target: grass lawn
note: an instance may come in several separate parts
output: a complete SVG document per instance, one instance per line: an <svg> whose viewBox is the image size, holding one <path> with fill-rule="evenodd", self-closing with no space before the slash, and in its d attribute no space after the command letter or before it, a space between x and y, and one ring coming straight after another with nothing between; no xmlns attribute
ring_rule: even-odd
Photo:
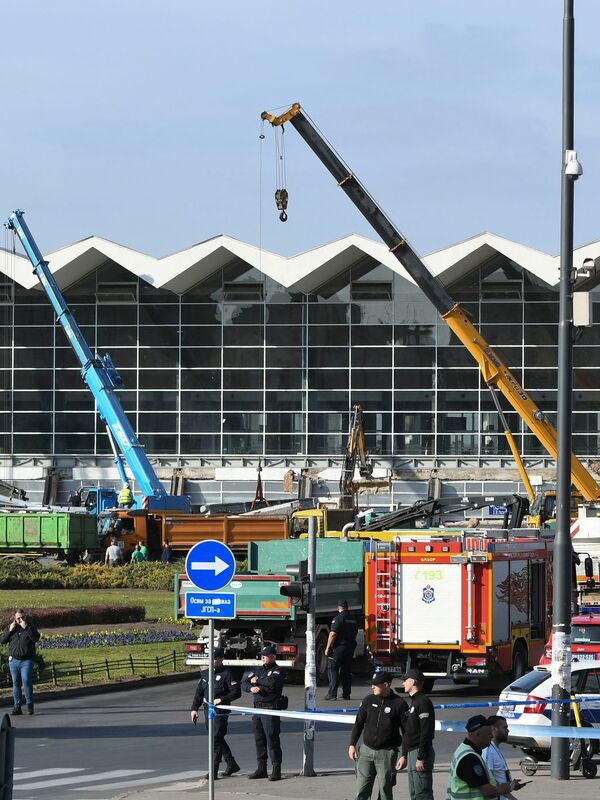
<svg viewBox="0 0 600 800"><path fill-rule="evenodd" d="M22 589L11 589L9 590L0 590L0 608L13 609L22 606L28 608L44 608L101 605L142 605L146 608L146 620L161 618L165 619L173 617L173 592L167 591L139 589L83 589L79 590L65 589L44 589L38 590Z"/></svg>

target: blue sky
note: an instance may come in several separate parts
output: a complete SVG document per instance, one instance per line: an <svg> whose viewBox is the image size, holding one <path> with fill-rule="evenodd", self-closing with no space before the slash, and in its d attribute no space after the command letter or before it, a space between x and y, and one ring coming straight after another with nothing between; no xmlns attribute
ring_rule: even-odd
<svg viewBox="0 0 600 800"><path fill-rule="evenodd" d="M562 0L441 0L257 2L210 3L203 0L22 0L4 20L0 61L4 83L4 111L0 128L0 191L2 214L21 206L41 249L47 251L94 233L158 256L224 233L287 256L354 232L377 238L292 128L286 129L288 223L279 223L272 198L275 187L274 136L259 142L260 112L299 101L420 253L432 252L487 229L554 254L559 249L559 229ZM585 174L576 186L576 245L600 238L600 217L596 195L600 183L600 56L597 48L600 8L597 0L576 0L576 144Z"/></svg>

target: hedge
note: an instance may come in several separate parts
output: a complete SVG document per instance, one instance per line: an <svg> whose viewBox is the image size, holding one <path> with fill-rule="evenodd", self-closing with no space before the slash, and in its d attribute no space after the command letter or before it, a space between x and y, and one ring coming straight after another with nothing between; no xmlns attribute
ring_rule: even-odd
<svg viewBox="0 0 600 800"><path fill-rule="evenodd" d="M17 559L0 560L0 589L110 589L114 588L167 590L172 592L174 584L174 575L182 570L183 564L163 564L159 562L145 562L109 568L99 564L79 564L72 567L61 565L45 565Z"/></svg>
<svg viewBox="0 0 600 800"><path fill-rule="evenodd" d="M83 607L45 608L23 609L36 627L41 628L48 628L92 624L138 622L145 620L145 607L137 605L92 605ZM0 620L3 627L10 623L14 609L0 609Z"/></svg>

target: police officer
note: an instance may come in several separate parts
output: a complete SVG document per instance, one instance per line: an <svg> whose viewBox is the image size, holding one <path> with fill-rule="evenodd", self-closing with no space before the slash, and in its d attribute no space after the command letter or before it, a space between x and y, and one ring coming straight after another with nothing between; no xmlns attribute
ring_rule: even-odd
<svg viewBox="0 0 600 800"><path fill-rule="evenodd" d="M338 602L338 614L332 619L325 654L328 658L328 665L329 687L325 700L336 700L338 687L341 683L343 699L350 699L351 687L351 669L353 656L356 645L358 626L354 617L349 613L347 600L341 598Z"/></svg>
<svg viewBox="0 0 600 800"><path fill-rule="evenodd" d="M419 669L410 669L403 677L404 690L411 697L411 706L405 718L404 735L402 746L402 754L397 763L397 769L408 767L409 792L411 800L433 800L433 772L435 757L433 745L435 726L435 712L431 701L423 692L425 677Z"/></svg>
<svg viewBox="0 0 600 800"><path fill-rule="evenodd" d="M280 740L280 717L268 715L253 715L253 728L257 758L257 769L249 775L249 779L269 778L270 782L281 780L281 770L282 754ZM247 673L242 682L243 691L252 693L254 697L254 708L280 709L284 678L283 670L276 662L276 648L272 646L264 646L261 651L262 666L255 671ZM269 777L267 771L267 749L271 759L272 771Z"/></svg>
<svg viewBox="0 0 600 800"><path fill-rule="evenodd" d="M241 690L239 682L233 676L230 669L223 665L224 647L214 647L214 704L215 708L214 727L214 757L213 770L214 778L217 779L219 766L223 756L227 765L222 775L229 776L239 771L240 769L225 738L227 734L229 711L223 710L219 711L218 706L222 704L229 705L241 696ZM191 708L191 720L195 724L198 717L198 711L208 697L209 669L202 671L200 680L197 685ZM208 710L205 705L205 721L208 729Z"/></svg>
<svg viewBox="0 0 600 800"><path fill-rule="evenodd" d="M467 736L456 750L451 763L447 794L447 800L481 800L485 798L493 798L505 796L512 792L523 788L524 784L515 779L499 783L487 767L482 755L483 750L490 745L492 738L492 722L482 715L476 715L468 719L466 726Z"/></svg>

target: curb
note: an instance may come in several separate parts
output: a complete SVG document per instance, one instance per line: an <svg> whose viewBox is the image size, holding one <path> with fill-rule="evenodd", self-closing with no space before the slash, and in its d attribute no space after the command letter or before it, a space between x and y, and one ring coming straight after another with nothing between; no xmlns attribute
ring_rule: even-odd
<svg viewBox="0 0 600 800"><path fill-rule="evenodd" d="M34 687L34 702L44 702L66 698L82 697L99 694L104 694L154 686L162 684L177 683L193 679L198 680L200 670L189 673L177 673L161 676L154 676L146 678L132 679L116 683L76 687L36 692ZM13 706L12 695L5 698L0 698L0 707Z"/></svg>

